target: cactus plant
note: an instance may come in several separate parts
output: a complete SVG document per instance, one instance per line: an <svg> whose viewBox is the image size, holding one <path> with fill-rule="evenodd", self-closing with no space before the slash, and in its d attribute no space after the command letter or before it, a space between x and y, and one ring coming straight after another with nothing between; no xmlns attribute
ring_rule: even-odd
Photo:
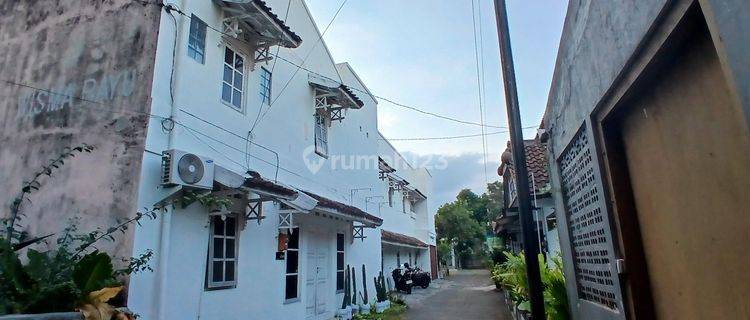
<svg viewBox="0 0 750 320"><path fill-rule="evenodd" d="M366 305L369 303L368 293L367 286L366 284L367 280L365 265L363 263L362 268L362 272L363 290L364 294L363 299L363 304Z"/></svg>
<svg viewBox="0 0 750 320"><path fill-rule="evenodd" d="M374 278L375 284L376 285L377 299L378 302L382 302L387 300L387 296L385 280L385 279L381 270L378 277Z"/></svg>
<svg viewBox="0 0 750 320"><path fill-rule="evenodd" d="M341 309L346 309L350 304L350 283L349 272L344 272L344 295ZM349 267L347 264L347 269L348 271Z"/></svg>
<svg viewBox="0 0 750 320"><path fill-rule="evenodd" d="M352 289L351 304L356 306L357 304L357 293L356 276L356 272L353 266L350 270L351 276Z"/></svg>

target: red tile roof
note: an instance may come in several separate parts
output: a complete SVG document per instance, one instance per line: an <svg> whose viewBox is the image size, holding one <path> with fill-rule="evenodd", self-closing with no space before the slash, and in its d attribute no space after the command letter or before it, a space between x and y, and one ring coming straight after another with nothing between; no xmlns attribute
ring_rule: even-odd
<svg viewBox="0 0 750 320"><path fill-rule="evenodd" d="M266 179L262 178L261 175L254 171L247 172L251 176L245 179L243 186L281 195L286 196L292 196L296 195L296 191L292 189L282 185Z"/></svg>
<svg viewBox="0 0 750 320"><path fill-rule="evenodd" d="M550 180L548 167L549 168L547 152L547 143L535 140L524 140L524 146L526 157L526 163L530 181L533 179L533 183L530 187L532 192L537 194L546 192ZM510 144L509 142L507 147L501 158L501 164L498 170L498 175L502 176L506 167L514 175L513 163Z"/></svg>
<svg viewBox="0 0 750 320"><path fill-rule="evenodd" d="M371 215L356 207L323 197L308 191L303 191L301 191L318 201L318 206L334 209L343 213L366 220L373 223L377 225L381 225L383 221L381 218Z"/></svg>
<svg viewBox="0 0 750 320"><path fill-rule="evenodd" d="M397 233L388 231L381 229L381 241L383 241L402 244L419 247L428 247L428 245L416 238Z"/></svg>

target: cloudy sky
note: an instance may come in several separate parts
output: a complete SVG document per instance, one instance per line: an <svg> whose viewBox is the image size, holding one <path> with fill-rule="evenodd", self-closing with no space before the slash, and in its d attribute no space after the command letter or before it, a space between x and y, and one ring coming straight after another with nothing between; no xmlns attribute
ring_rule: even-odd
<svg viewBox="0 0 750 320"><path fill-rule="evenodd" d="M348 0L324 37L336 62L349 62L374 94L408 105L439 114L467 121L480 122L480 115L472 16L472 0ZM533 1L509 0L508 10L522 113L523 127L539 125L545 106L567 4L567 0L541 0ZM461 188L470 188L479 193L484 192L483 154L482 139L477 137L463 139L418 141L391 141L402 153L424 157L445 157L448 164L446 170L432 170L434 186L431 203L438 205L451 200ZM499 53L492 0L473 0L477 31L481 22L485 101L487 124L506 127L507 121L499 63ZM390 139L480 134L481 127L457 123L414 112L381 100L378 106L380 132ZM490 181L497 180L496 170L500 154L504 149L509 136L504 132L487 136L487 176ZM306 0L321 31L328 24L343 0ZM487 128L488 133L502 132L507 129ZM536 129L526 129L525 137L533 136Z"/></svg>

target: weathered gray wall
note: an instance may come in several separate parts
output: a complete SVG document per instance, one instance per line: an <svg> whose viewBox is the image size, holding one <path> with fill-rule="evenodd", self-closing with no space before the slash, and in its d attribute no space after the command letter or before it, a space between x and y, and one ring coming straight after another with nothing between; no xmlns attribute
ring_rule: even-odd
<svg viewBox="0 0 750 320"><path fill-rule="evenodd" d="M556 159L579 128L584 118L588 116L612 84L667 1L662 0L612 1L570 0L547 106L547 123L551 129L551 144L555 156L550 159Z"/></svg>
<svg viewBox="0 0 750 320"><path fill-rule="evenodd" d="M79 230L90 231L97 227L106 228L116 223L116 219L132 216L136 209L137 186L148 117L151 86L160 7L131 0L83 0L27 1L1 0L0 5L0 198L2 216L8 216L8 205L17 194L23 181L30 179L32 174L67 147L85 143L96 146L95 152L71 159L50 178L44 179L42 190L31 197L32 202L23 204L26 217L21 222L31 234L39 235L61 230L72 216L80 216ZM101 246L121 256L131 256L132 233L119 237L118 243Z"/></svg>
<svg viewBox="0 0 750 320"><path fill-rule="evenodd" d="M550 166L553 191L556 201L561 247L567 262L572 260L564 208L561 197L559 169L556 161L583 123L602 100L630 59L664 8L672 2L682 2L686 1L650 0L604 1L586 0L570 0L569 6L559 50L545 117L545 122L550 132ZM750 57L747 53L750 34L750 20L746 17L750 9L750 2L743 0L696 0L706 18L724 69L736 98L744 110L746 122L750 123L750 70ZM572 263L565 265L566 279L574 284ZM569 286L568 292L574 305L577 294L574 286ZM577 314L573 305L574 318L581 319L581 315Z"/></svg>

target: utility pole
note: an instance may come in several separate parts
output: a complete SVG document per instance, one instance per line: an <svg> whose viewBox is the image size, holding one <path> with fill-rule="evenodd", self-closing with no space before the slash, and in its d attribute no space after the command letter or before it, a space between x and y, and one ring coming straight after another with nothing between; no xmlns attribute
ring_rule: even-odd
<svg viewBox="0 0 750 320"><path fill-rule="evenodd" d="M529 288L529 295L531 307L532 320L545 320L543 293L538 259L539 249L534 229L536 223L533 218L529 190L529 185L520 113L515 76L505 0L494 0L502 68L507 111L511 140L513 163L516 175L517 193L520 218L523 237L523 243L526 259L526 269Z"/></svg>

